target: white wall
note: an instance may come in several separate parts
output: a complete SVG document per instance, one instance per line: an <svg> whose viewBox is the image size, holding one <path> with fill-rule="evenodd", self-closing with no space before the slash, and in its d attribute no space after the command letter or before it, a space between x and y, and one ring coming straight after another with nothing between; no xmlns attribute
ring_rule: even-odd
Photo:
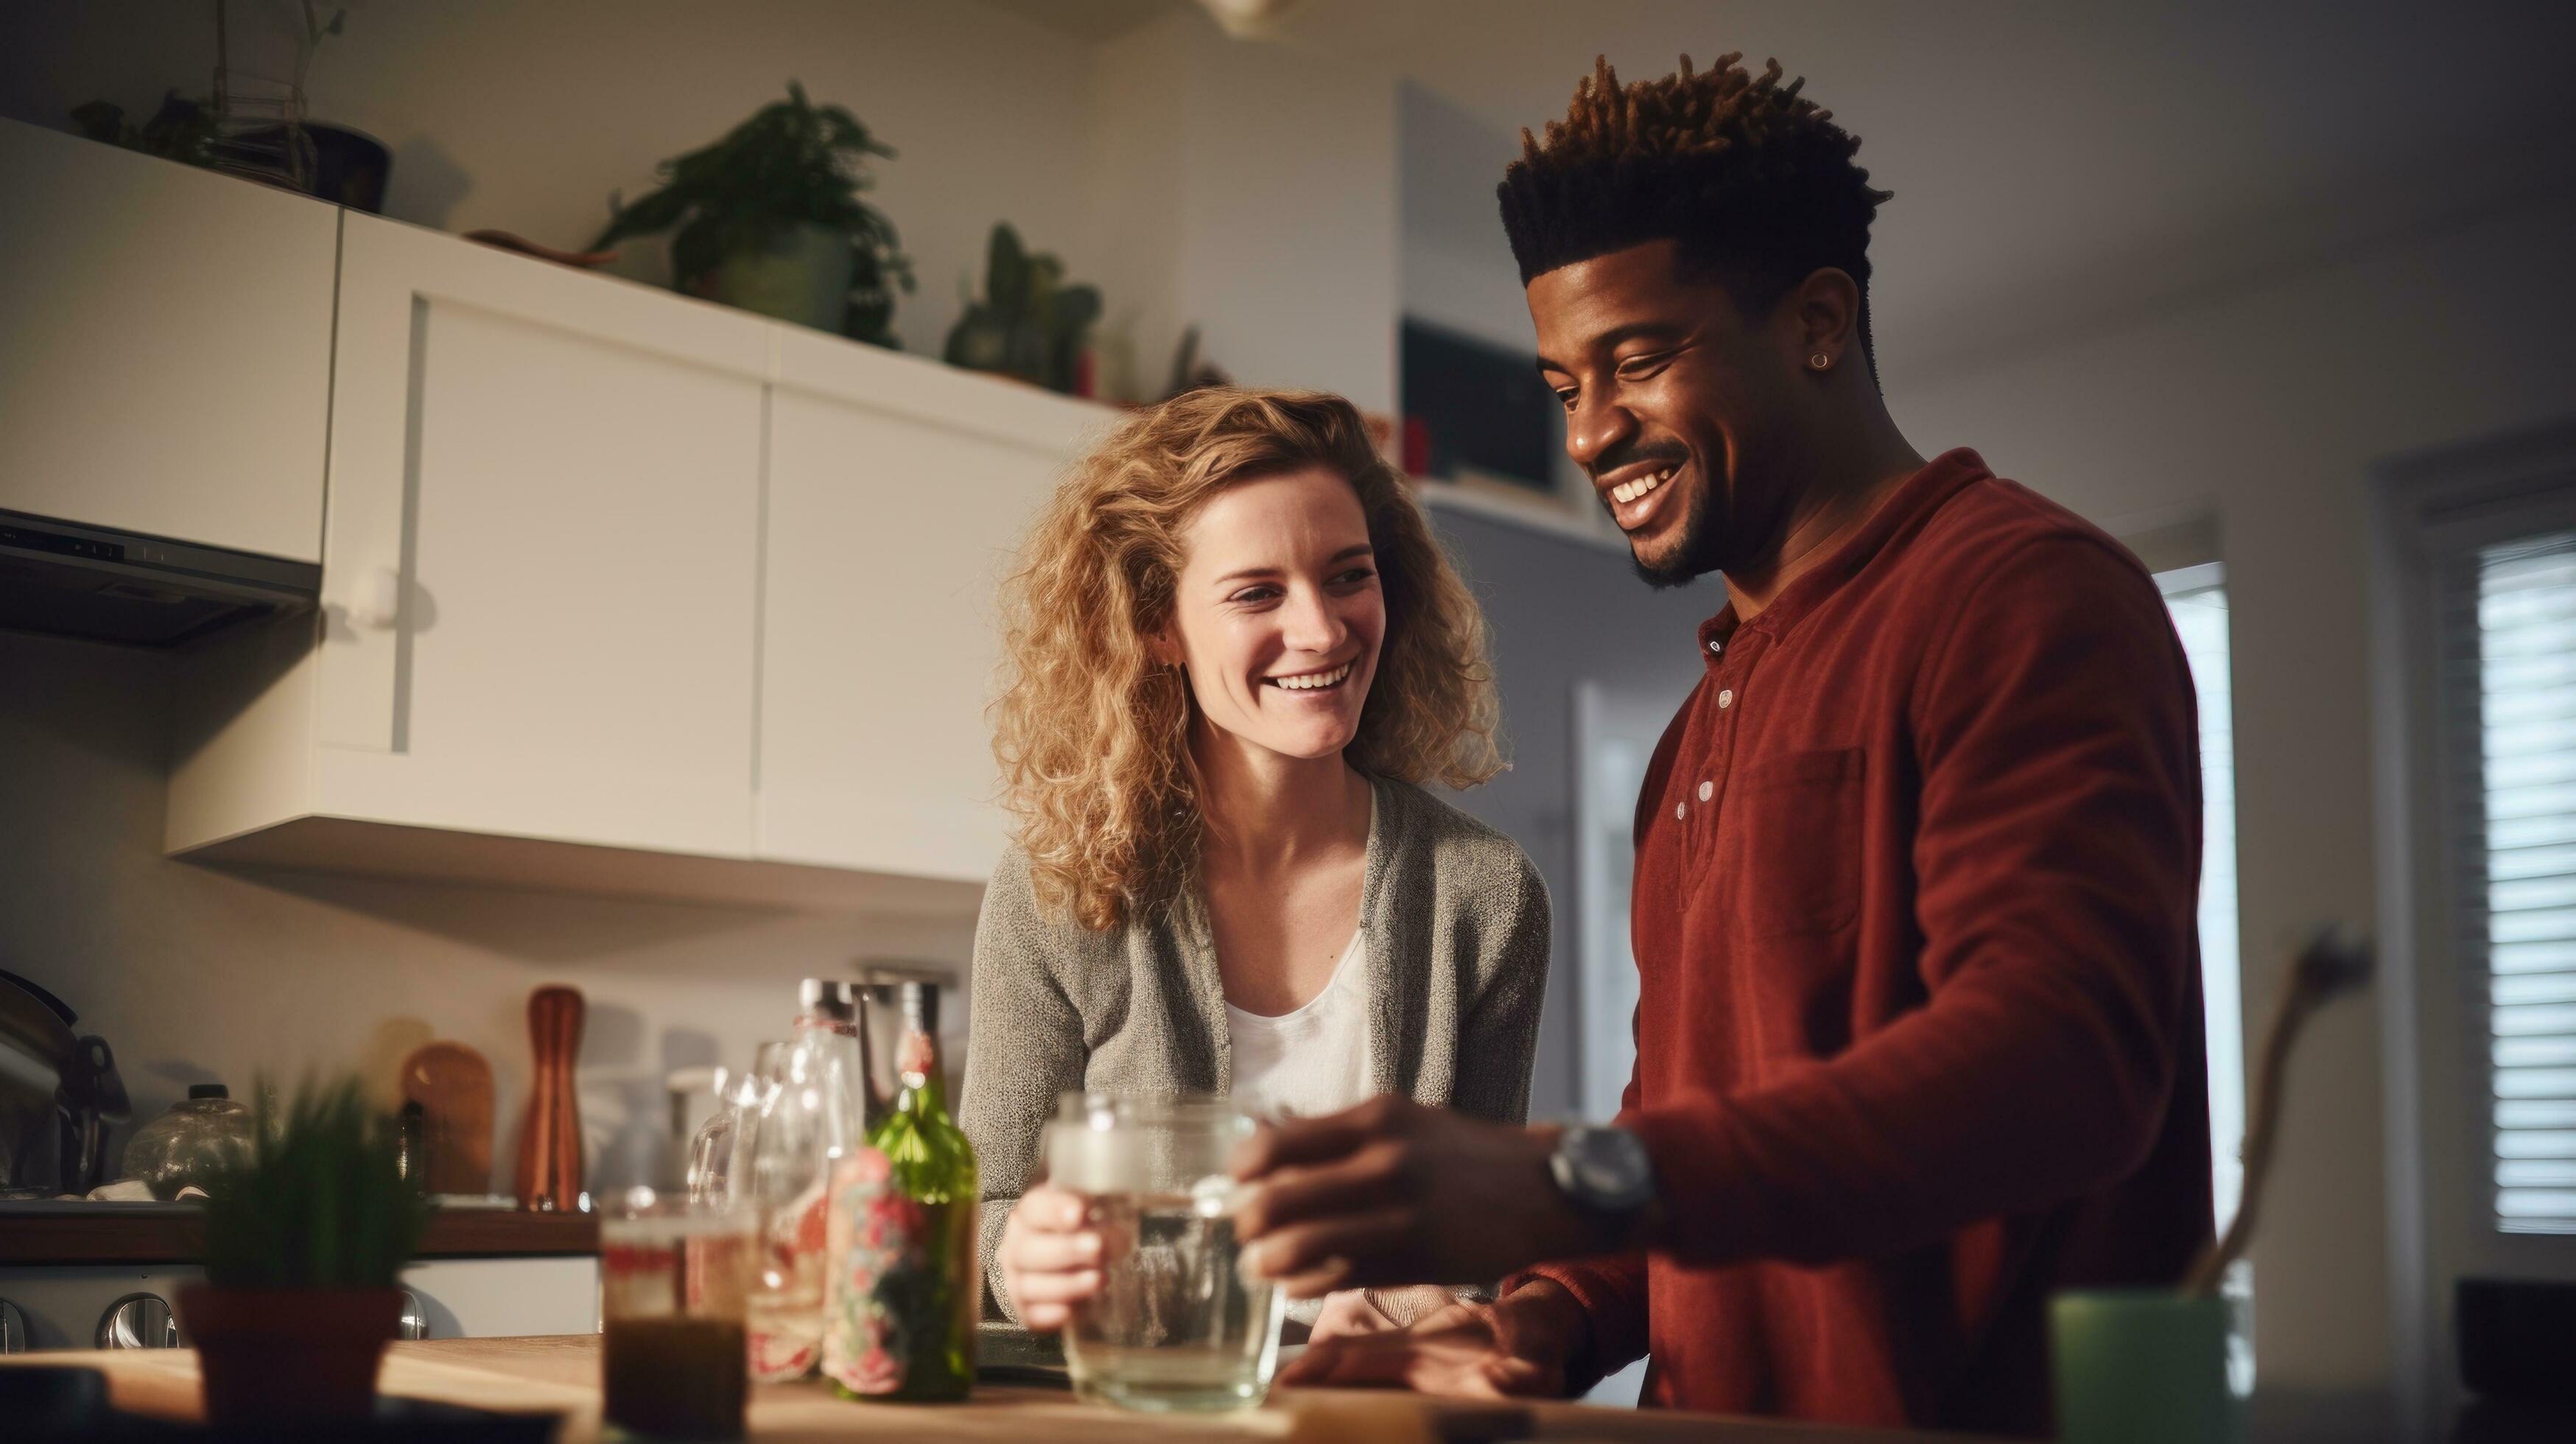
<svg viewBox="0 0 2576 1444"><path fill-rule="evenodd" d="M1520 155L1518 142L1423 87L1409 82L1399 88L1401 176L1401 300L1404 313L1515 351L1530 351L1535 345L1523 287L1500 221L1496 190L1506 166Z"/></svg>
<svg viewBox="0 0 2576 1444"><path fill-rule="evenodd" d="M1396 82L1391 71L1278 46L1229 40L1193 5L1100 47L1093 187L1094 224L1103 265L1128 283L1110 288L1111 314L1136 304L1135 360L1149 388L1160 389L1182 324L1198 323L1205 355L1243 385L1320 387L1342 392L1365 411L1391 413L1395 404L1394 328L1398 267Z"/></svg>
<svg viewBox="0 0 2576 1444"><path fill-rule="evenodd" d="M2287 944L2318 919L2375 920L2377 889L2405 881L2375 877L2368 488L2373 465L2399 454L2576 414L2576 285L2558 259L2576 252L2576 198L2560 195L2435 234L2419 235L2127 329L2041 349L1976 373L1890 377L1890 404L1919 449L1975 444L1995 467L2120 530L2212 517L2221 536L2233 621L2243 957L2249 1026L2268 1020ZM2297 1062L2265 1230L2255 1249L2258 1371L2265 1387L2329 1390L2379 1387L2393 1376L2389 1312L2409 1299L2392 1281L2381 1012L2347 1003L2319 1018Z"/></svg>
<svg viewBox="0 0 2576 1444"><path fill-rule="evenodd" d="M663 1161L663 1073L675 1066L748 1063L755 1042L784 1035L804 975L847 975L858 956L930 958L964 966L972 925L663 904L269 871L224 871L167 859L160 854L172 658L166 654L0 632L0 965L54 992L113 1047L140 1121L161 1111L193 1082L224 1081L242 1098L262 1070L290 1085L306 1068L357 1067L389 1099L401 1058L435 1036L479 1048L495 1069L497 1183L506 1190L530 1075L525 1000L535 985L567 982L586 994L589 1016L576 1074L594 1188L651 1180Z"/></svg>

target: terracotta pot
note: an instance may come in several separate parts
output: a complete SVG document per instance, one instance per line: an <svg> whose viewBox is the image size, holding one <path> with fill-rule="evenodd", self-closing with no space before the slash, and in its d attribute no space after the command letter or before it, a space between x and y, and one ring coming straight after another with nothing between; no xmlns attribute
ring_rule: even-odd
<svg viewBox="0 0 2576 1444"><path fill-rule="evenodd" d="M372 1412L378 1370L384 1348L395 1336L403 1304L401 1289L226 1288L193 1283L180 1289L179 1316L199 1357L207 1419L221 1425L267 1425L367 1417Z"/></svg>

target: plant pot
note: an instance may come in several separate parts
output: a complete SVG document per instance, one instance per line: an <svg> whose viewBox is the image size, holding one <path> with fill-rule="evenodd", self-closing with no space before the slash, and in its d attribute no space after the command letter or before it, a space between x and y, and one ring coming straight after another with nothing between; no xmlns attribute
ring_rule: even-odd
<svg viewBox="0 0 2576 1444"><path fill-rule="evenodd" d="M726 304L839 335L849 306L854 259L851 241L845 234L811 223L798 225L765 249L742 251L728 257L708 276L710 298Z"/></svg>
<svg viewBox="0 0 2576 1444"><path fill-rule="evenodd" d="M364 1418L372 1412L378 1370L385 1345L395 1337L402 1307L401 1289L289 1288L229 1288L193 1283L179 1291L180 1318L199 1357L206 1416L214 1424L260 1426Z"/></svg>

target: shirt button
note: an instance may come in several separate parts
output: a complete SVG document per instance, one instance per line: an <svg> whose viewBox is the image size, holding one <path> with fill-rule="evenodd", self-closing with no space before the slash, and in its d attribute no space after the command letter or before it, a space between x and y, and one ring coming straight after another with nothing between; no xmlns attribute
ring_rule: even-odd
<svg viewBox="0 0 2576 1444"><path fill-rule="evenodd" d="M1721 709L1730 708L1735 695L1731 690L1722 690L1718 696L1718 704Z"/></svg>
<svg viewBox="0 0 2576 1444"><path fill-rule="evenodd" d="M1723 649L1723 642L1718 640L1711 640L1708 644L1708 649L1712 655L1722 655Z"/></svg>
<svg viewBox="0 0 2576 1444"><path fill-rule="evenodd" d="M1687 807L1685 803L1676 803L1675 814L1677 820L1686 820L1686 815Z"/></svg>
<svg viewBox="0 0 2576 1444"><path fill-rule="evenodd" d="M1703 802L1709 801L1713 794L1713 783L1704 779L1698 786L1698 798Z"/></svg>

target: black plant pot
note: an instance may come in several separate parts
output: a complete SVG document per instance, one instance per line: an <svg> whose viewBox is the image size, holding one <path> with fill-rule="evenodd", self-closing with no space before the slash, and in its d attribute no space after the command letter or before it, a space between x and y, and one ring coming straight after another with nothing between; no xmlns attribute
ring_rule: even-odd
<svg viewBox="0 0 2576 1444"><path fill-rule="evenodd" d="M307 192L323 200L373 214L381 214L391 161L390 151L380 141L352 129L321 123L307 123L301 128L305 143L311 148L311 177ZM250 144L284 149L284 127L248 133L243 139Z"/></svg>

